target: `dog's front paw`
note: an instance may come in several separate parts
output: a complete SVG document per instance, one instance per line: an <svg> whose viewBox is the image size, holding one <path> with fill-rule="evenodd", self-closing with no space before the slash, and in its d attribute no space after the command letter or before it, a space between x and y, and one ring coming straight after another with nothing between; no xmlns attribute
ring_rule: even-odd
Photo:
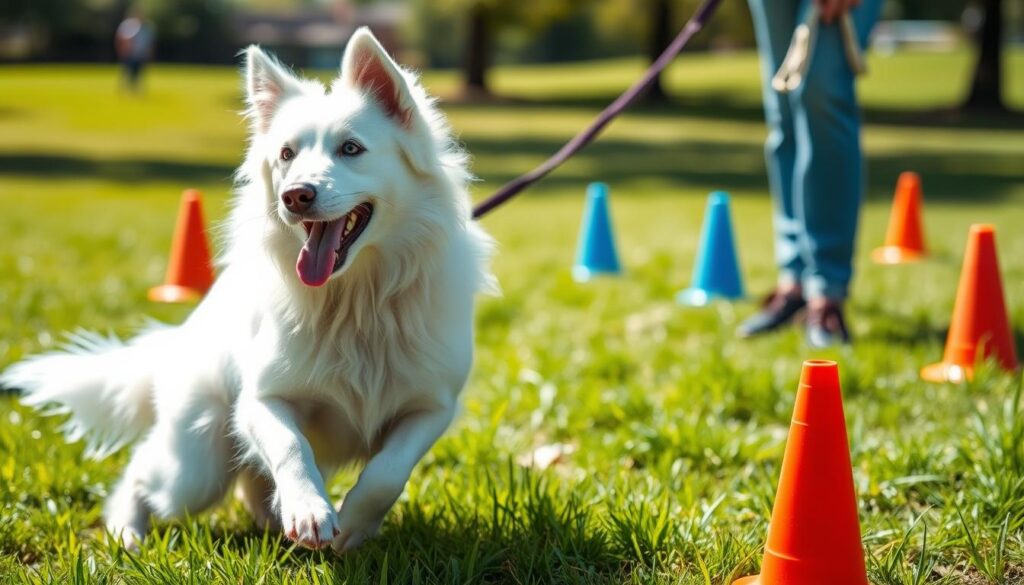
<svg viewBox="0 0 1024 585"><path fill-rule="evenodd" d="M345 498L339 512L340 532L333 542L332 547L336 552L341 553L354 549L367 540L377 535L380 530L384 517L399 495L403 484L392 486L366 481L365 475Z"/></svg>
<svg viewBox="0 0 1024 585"><path fill-rule="evenodd" d="M337 553L343 553L358 547L367 540L377 535L382 525L384 515L380 514L373 517L355 518L355 514L346 515L342 513L340 533L336 536L331 546Z"/></svg>
<svg viewBox="0 0 1024 585"><path fill-rule="evenodd" d="M313 549L323 548L330 544L340 533L337 515L329 502L318 494L281 494L281 517L282 529L286 537L292 541L302 546Z"/></svg>
<svg viewBox="0 0 1024 585"><path fill-rule="evenodd" d="M333 550L338 553L342 554L357 548L370 538L376 536L380 528L379 521L375 527L371 527L367 530L361 530L353 532L344 532L336 538L332 546Z"/></svg>

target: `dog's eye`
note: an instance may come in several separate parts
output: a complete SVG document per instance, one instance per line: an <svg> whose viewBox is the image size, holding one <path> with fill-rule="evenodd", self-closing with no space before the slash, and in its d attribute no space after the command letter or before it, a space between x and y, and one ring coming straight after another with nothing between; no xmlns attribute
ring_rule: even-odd
<svg viewBox="0 0 1024 585"><path fill-rule="evenodd" d="M352 157L360 155L367 150L360 144L354 140L347 140L338 148L337 153L339 156Z"/></svg>
<svg viewBox="0 0 1024 585"><path fill-rule="evenodd" d="M290 147L286 146L281 148L280 155L280 159L286 162L292 160L295 156L294 151Z"/></svg>

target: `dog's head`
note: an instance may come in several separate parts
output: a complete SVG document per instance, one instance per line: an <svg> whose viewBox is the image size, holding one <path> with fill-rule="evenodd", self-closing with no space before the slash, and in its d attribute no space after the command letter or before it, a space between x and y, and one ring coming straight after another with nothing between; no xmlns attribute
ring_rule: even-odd
<svg viewBox="0 0 1024 585"><path fill-rule="evenodd" d="M326 89L319 82L299 79L254 45L247 50L246 79L252 138L250 156L258 157L267 191L267 212L301 244L296 260L296 273L304 284L316 288L349 269L363 249L383 245L401 231L410 214L423 213L426 184L439 173L438 148L428 120L432 110L414 78L397 66L367 29L361 28L351 38L343 56L340 76Z"/></svg>

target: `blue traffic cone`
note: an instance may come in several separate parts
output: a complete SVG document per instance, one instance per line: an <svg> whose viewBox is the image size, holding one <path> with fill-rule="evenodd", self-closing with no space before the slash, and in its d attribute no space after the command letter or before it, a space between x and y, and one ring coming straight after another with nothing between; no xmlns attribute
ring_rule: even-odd
<svg viewBox="0 0 1024 585"><path fill-rule="evenodd" d="M678 293L676 299L681 304L693 306L702 306L715 299L724 299L733 300L743 297L743 288L730 219L729 196L727 192L715 191L709 197L702 229L697 261L694 267L691 287Z"/></svg>
<svg viewBox="0 0 1024 585"><path fill-rule="evenodd" d="M588 185L587 192L587 200L578 245L576 261L572 271L574 279L580 283L602 274L611 275L620 274L621 270L615 246L607 200L608 187L605 183L595 182Z"/></svg>

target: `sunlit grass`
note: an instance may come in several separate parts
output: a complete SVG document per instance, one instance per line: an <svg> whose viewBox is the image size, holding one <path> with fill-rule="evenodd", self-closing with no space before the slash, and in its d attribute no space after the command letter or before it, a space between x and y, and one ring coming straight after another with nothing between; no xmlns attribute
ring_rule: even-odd
<svg viewBox="0 0 1024 585"><path fill-rule="evenodd" d="M696 310L674 306L673 294L689 282L706 192L721 188L732 191L740 257L751 298L768 289L774 278L755 58L750 53L727 56L684 56L669 74L677 104L632 112L612 126L602 139L529 193L483 221L502 245L495 265L505 296L480 301L476 366L460 420L421 464L379 538L346 558L295 550L259 532L234 501L188 521L161 525L138 556L108 545L98 527L102 502L127 455L96 463L82 459L80 446L62 444L53 420L42 419L8 399L0 400L0 581L74 582L372 583L706 583L757 571L801 361L812 356L839 359L866 552L874 584L1018 583L1024 574L1024 415L1020 408L1021 377L986 369L968 386L928 385L918 380L917 369L940 357L969 224L995 223L1007 298L1018 332L1024 325L1024 132L1019 119L1000 122L924 116L915 111L950 107L960 97L970 63L968 54L876 57L861 88L868 112L869 199L863 212L850 317L858 343L852 348L821 353L807 351L798 330L747 343L733 338L734 326L755 307L748 302ZM185 186L204 190L208 219L223 218L232 173L245 147L237 73L225 68L156 67L142 97L119 94L113 67L5 67L0 76L0 307L0 366L59 343L61 332L80 326L128 335L148 315L176 323L189 309L149 304L144 291L162 278L178 196ZM498 70L495 87L513 100L493 105L451 104L447 110L483 181L472 188L477 199L548 156L641 71L639 60ZM930 259L915 266L882 268L868 263L868 254L883 238L894 177L907 168L923 173ZM624 276L581 285L571 281L570 272L585 183L607 180ZM525 471L516 462L523 453L549 442L571 443L577 451L547 472ZM454 73L427 73L426 82L443 94L455 93ZM1024 76L1010 75L1009 97L1018 108L1024 106ZM353 478L347 474L330 485L339 499ZM1020 71L1024 53L1010 55L1010 74Z"/></svg>

